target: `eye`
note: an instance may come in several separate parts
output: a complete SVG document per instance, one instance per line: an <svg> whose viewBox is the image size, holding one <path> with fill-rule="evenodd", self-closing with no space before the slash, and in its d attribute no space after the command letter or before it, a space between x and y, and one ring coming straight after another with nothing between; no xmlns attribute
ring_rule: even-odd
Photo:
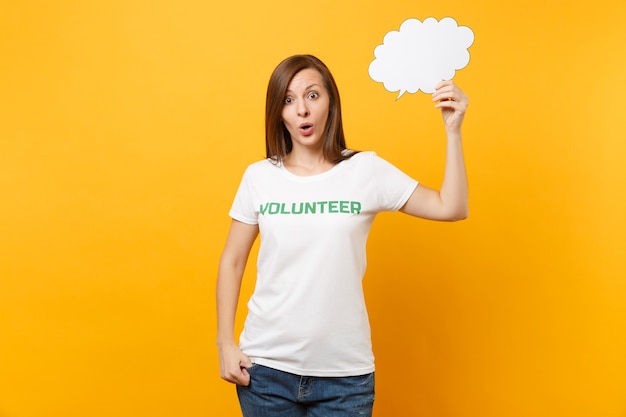
<svg viewBox="0 0 626 417"><path fill-rule="evenodd" d="M293 102L293 99L290 97L285 97L284 100L284 104L289 104Z"/></svg>
<svg viewBox="0 0 626 417"><path fill-rule="evenodd" d="M308 98L313 99L315 99L319 97L319 94L316 92L310 92L308 96Z"/></svg>

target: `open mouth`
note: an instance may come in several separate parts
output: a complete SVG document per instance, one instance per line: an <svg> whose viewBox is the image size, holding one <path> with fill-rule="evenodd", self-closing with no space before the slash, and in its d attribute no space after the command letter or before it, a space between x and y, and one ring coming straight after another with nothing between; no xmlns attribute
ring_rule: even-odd
<svg viewBox="0 0 626 417"><path fill-rule="evenodd" d="M313 130L313 124L309 123L304 123L299 126L300 133L304 135L308 135L312 134Z"/></svg>

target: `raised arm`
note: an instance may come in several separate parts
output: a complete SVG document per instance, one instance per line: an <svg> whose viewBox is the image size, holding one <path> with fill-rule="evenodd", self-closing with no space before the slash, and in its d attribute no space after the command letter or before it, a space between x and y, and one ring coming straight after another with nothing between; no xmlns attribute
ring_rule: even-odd
<svg viewBox="0 0 626 417"><path fill-rule="evenodd" d="M441 109L447 141L444 177L440 190L436 190L419 184L407 202L400 210L406 214L431 220L454 221L465 219L469 215L468 202L468 186L462 144L461 127L468 104L468 97L451 81L445 81L438 84L432 98L437 103L435 107Z"/></svg>
<svg viewBox="0 0 626 417"><path fill-rule="evenodd" d="M235 341L234 332L234 326L242 279L248 257L252 246L258 234L258 226L246 224L233 219L231 224L225 247L220 260L216 292L217 310L217 343L220 360L220 373L222 378L230 382L245 386L249 384L250 378L245 368L251 366L250 359L240 351Z"/></svg>

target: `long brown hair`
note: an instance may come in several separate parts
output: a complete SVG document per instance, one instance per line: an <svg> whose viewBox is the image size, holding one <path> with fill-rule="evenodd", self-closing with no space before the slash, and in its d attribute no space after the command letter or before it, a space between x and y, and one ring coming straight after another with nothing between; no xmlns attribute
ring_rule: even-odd
<svg viewBox="0 0 626 417"><path fill-rule="evenodd" d="M293 77L299 72L305 69L316 69L321 75L329 97L329 112L323 137L323 155L328 161L336 163L349 158L355 153L345 153L346 145L342 122L340 99L338 89L332 74L324 63L316 57L311 55L294 55L283 60L275 69L271 75L267 90L265 127L266 131L266 157L275 162L280 162L293 149L293 143L290 134L282 122L282 113L286 91Z"/></svg>

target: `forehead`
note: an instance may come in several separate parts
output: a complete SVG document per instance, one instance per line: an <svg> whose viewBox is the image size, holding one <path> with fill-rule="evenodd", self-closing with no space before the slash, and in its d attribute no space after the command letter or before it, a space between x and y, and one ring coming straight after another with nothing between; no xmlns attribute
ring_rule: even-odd
<svg viewBox="0 0 626 417"><path fill-rule="evenodd" d="M294 75L289 84L288 89L294 91L300 89L305 89L313 85L316 85L321 87L324 85L323 78L319 71L315 69L311 68L307 68L300 71Z"/></svg>

